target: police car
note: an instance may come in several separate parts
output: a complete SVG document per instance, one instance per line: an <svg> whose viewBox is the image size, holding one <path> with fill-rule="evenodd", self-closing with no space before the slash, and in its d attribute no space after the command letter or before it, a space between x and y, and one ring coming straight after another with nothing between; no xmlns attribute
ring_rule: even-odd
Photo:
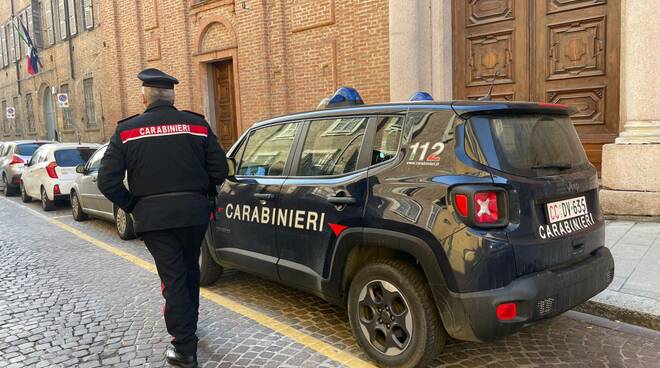
<svg viewBox="0 0 660 368"><path fill-rule="evenodd" d="M239 269L313 293L332 303L346 306L352 330L360 346L381 366L414 367L427 365L441 350L447 336L466 341L487 341L511 334L526 324L560 314L597 294L613 281L614 263L610 252L604 245L604 222L598 199L598 174L586 157L566 106L542 103L471 101L435 102L423 93L410 102L364 106L356 92L344 89L333 97L325 109L285 116L255 124L239 140L227 154L236 162L235 174L220 187L216 207L200 260L203 285L216 281L224 267Z"/></svg>

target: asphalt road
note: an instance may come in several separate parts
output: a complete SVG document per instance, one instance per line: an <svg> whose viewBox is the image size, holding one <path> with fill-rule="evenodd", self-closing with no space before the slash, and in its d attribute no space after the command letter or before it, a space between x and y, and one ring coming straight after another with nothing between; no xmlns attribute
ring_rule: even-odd
<svg viewBox="0 0 660 368"><path fill-rule="evenodd" d="M140 241L122 242L115 234L111 224L96 220L79 223L73 221L68 206L62 206L55 212L43 213L37 203L23 204L16 198L0 198L0 367L82 367L115 366L165 367L163 352L169 341L161 315L162 298L150 255ZM228 270L216 284L203 290L199 329L199 360L203 367L365 367L371 365L353 340L344 310L331 306L319 298L239 272ZM660 333L572 312L525 328L516 334L494 343L449 342L434 367L660 367Z"/></svg>

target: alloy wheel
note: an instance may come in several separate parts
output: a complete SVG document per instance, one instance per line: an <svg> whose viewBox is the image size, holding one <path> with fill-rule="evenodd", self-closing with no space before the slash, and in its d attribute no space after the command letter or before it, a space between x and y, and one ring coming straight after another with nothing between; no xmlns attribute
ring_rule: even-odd
<svg viewBox="0 0 660 368"><path fill-rule="evenodd" d="M77 218L79 214L79 206L77 194L76 196L75 194L71 196L71 205L74 217Z"/></svg>
<svg viewBox="0 0 660 368"><path fill-rule="evenodd" d="M358 308L360 327L362 332L372 346L385 355L394 356L401 354L409 345L413 335L413 319L412 312L406 300L400 291L392 284L386 281L374 280L363 287L358 298Z"/></svg>
<svg viewBox="0 0 660 368"><path fill-rule="evenodd" d="M124 234L126 230L127 225L126 222L127 221L126 216L127 216L125 212L120 208L117 210L116 217L116 227L118 231L120 234Z"/></svg>

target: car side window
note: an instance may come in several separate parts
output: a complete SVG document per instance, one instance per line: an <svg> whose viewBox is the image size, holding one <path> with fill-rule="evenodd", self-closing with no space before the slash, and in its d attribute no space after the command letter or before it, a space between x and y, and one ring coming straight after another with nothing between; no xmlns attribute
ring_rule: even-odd
<svg viewBox="0 0 660 368"><path fill-rule="evenodd" d="M95 172L99 170L101 165L101 161L104 155L107 148L107 146L104 146L95 152L94 154L89 160L87 164L87 171L90 172Z"/></svg>
<svg viewBox="0 0 660 368"><path fill-rule="evenodd" d="M376 136L374 141L374 145L372 153L371 164L374 165L387 161L395 157L398 151L402 133L403 122L403 118L399 117L378 117L376 123Z"/></svg>
<svg viewBox="0 0 660 368"><path fill-rule="evenodd" d="M276 125L254 130L249 136L245 145L237 150L236 159L240 161L237 175L242 176L279 176L283 175L286 163L293 144L294 139L301 124L297 122Z"/></svg>
<svg viewBox="0 0 660 368"><path fill-rule="evenodd" d="M359 156L369 117L352 117L327 120L314 120L309 123L309 129L304 144L296 174L300 176L325 176L345 174L356 170Z"/></svg>
<svg viewBox="0 0 660 368"><path fill-rule="evenodd" d="M33 154L30 160L30 164L33 165L43 161L42 157L44 150L45 149L39 148Z"/></svg>

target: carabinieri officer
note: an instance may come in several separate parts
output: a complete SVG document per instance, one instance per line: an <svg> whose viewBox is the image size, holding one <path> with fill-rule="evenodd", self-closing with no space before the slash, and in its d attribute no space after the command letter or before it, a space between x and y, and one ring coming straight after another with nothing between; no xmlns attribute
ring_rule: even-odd
<svg viewBox="0 0 660 368"><path fill-rule="evenodd" d="M161 290L166 303L163 311L167 330L172 337L172 345L166 351L167 361L172 365L182 367L197 367L197 338L196 333L199 303L199 265L200 246L207 228L211 211L207 195L215 191L215 186L221 184L229 174L226 157L209 125L202 116L192 112L177 110L174 106L174 85L179 83L177 79L157 69L146 69L137 76L143 82L142 99L146 107L144 113L120 121L102 160L98 178L98 187L107 198L133 216L136 233L141 236L153 257L161 280ZM126 171L130 190L123 185Z"/></svg>

